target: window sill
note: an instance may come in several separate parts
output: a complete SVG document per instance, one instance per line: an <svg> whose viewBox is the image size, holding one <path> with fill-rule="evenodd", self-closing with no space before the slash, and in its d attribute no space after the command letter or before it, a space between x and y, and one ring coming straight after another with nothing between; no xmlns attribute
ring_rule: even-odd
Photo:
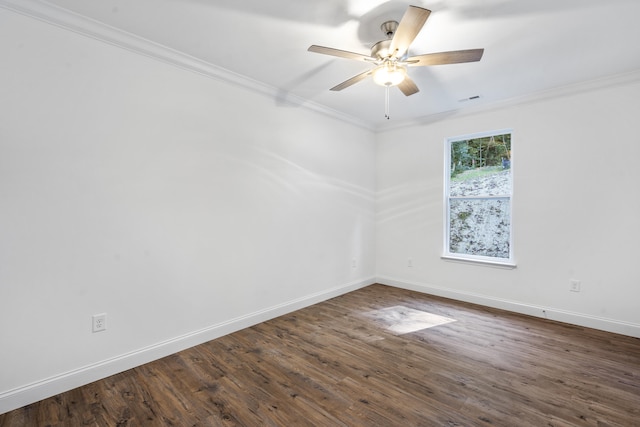
<svg viewBox="0 0 640 427"><path fill-rule="evenodd" d="M446 255L442 255L441 259L451 262L457 262L470 264L474 264L491 267L506 269L514 269L518 266L514 263L506 261L497 261L478 259L465 258Z"/></svg>

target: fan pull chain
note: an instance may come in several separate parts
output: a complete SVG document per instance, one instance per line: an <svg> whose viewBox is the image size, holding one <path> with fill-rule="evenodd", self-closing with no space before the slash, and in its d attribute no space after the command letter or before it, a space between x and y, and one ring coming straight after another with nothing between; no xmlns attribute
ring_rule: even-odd
<svg viewBox="0 0 640 427"><path fill-rule="evenodd" d="M389 100L390 86L388 85L386 85L385 90L385 117L388 121L390 118L389 112L390 108L389 106L390 104Z"/></svg>

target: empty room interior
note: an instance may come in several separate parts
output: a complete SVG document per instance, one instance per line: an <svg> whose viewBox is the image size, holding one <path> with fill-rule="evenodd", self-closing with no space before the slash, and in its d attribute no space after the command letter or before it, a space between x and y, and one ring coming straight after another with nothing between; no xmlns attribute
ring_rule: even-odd
<svg viewBox="0 0 640 427"><path fill-rule="evenodd" d="M640 3L636 0L484 0L367 1L363 0L260 1L202 0L0 0L0 426L141 425L459 425L640 426L640 271L634 267L640 253L640 142L635 127L640 116Z"/></svg>

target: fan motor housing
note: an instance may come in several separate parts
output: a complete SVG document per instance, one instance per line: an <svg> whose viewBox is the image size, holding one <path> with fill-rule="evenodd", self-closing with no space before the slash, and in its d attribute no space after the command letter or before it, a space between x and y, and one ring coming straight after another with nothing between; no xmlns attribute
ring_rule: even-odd
<svg viewBox="0 0 640 427"><path fill-rule="evenodd" d="M378 58L382 59L386 58L390 56L390 49L391 40L383 40L378 42L372 47L371 52L371 57Z"/></svg>
<svg viewBox="0 0 640 427"><path fill-rule="evenodd" d="M394 35L399 25L397 21L390 20L383 23L380 27L381 31L386 35L387 39L378 42L372 47L371 52L371 57L383 59L392 56L389 48Z"/></svg>

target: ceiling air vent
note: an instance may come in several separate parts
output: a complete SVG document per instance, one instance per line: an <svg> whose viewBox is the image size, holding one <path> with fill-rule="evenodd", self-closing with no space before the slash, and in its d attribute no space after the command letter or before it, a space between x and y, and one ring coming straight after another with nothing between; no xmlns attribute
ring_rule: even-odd
<svg viewBox="0 0 640 427"><path fill-rule="evenodd" d="M466 98L461 99L457 102L466 102L476 100L480 98L480 96L479 95L476 95Z"/></svg>

